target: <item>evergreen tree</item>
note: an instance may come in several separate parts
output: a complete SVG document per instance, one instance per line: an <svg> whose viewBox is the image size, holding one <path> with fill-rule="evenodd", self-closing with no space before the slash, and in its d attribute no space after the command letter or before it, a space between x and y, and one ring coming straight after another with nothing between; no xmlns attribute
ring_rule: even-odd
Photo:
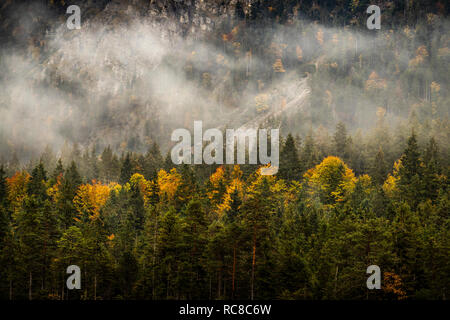
<svg viewBox="0 0 450 320"><path fill-rule="evenodd" d="M300 180L302 172L302 168L300 166L300 162L298 157L298 153L293 136L290 133L287 137L285 142L281 150L280 155L280 163L279 174L280 178L288 180Z"/></svg>
<svg viewBox="0 0 450 320"><path fill-rule="evenodd" d="M374 162L371 169L371 174L373 182L377 185L382 185L384 182L386 178L386 172L387 174L386 166L384 158L384 154L381 148L380 148L374 160Z"/></svg>
<svg viewBox="0 0 450 320"><path fill-rule="evenodd" d="M345 124L341 122L339 122L336 127L336 131L334 137L334 150L336 155L341 158L344 162L349 163L351 156L351 139L347 134L347 130Z"/></svg>
<svg viewBox="0 0 450 320"><path fill-rule="evenodd" d="M184 218L185 226L183 229L183 236L184 258L181 264L182 281L183 289L186 298L191 299L201 298L201 295L196 294L196 292L201 292L206 288L205 273L205 266L206 266L204 254L206 243L206 238L207 222L205 214L200 201L196 200L191 200L188 204L184 212ZM197 290L201 288L203 288L203 290Z"/></svg>
<svg viewBox="0 0 450 320"><path fill-rule="evenodd" d="M244 20L246 16L241 3L242 2L238 1L237 2L235 6L235 17L239 20Z"/></svg>
<svg viewBox="0 0 450 320"><path fill-rule="evenodd" d="M123 161L120 173L119 183L121 184L125 184L131 177L133 173L133 167L131 162L130 155L128 152L127 154L124 161Z"/></svg>
<svg viewBox="0 0 450 320"><path fill-rule="evenodd" d="M7 190L6 177L6 173L2 164L0 167L0 206L5 204L7 197Z"/></svg>
<svg viewBox="0 0 450 320"><path fill-rule="evenodd" d="M424 197L427 199L435 200L437 197L439 192L440 186L439 176L442 171L440 163L438 147L433 137L431 138L426 148L424 156L424 178L423 176L424 192L425 192Z"/></svg>
<svg viewBox="0 0 450 320"><path fill-rule="evenodd" d="M269 270L270 268L269 250L271 242L271 232L274 232L270 228L273 222L274 212L274 202L270 200L272 195L270 188L273 177L263 176L258 176L256 181L249 187L248 193L246 201L243 205L244 219L244 224L250 235L251 260L250 277L249 281L250 285L250 298L252 301L255 297L260 297L270 292L270 287L271 279ZM263 286L267 290L259 291Z"/></svg>
<svg viewBox="0 0 450 320"><path fill-rule="evenodd" d="M40 200L38 201L43 201L47 199L46 184L45 184L47 179L46 176L46 172L45 170L42 162L41 162L33 169L30 182L28 188L28 192L30 196L34 195Z"/></svg>
<svg viewBox="0 0 450 320"><path fill-rule="evenodd" d="M78 187L82 184L82 180L77 168L76 164L72 161L69 167L65 172L62 183L61 190L61 198L58 204L58 209L62 225L66 228L73 225L76 212L73 202Z"/></svg>
<svg viewBox="0 0 450 320"><path fill-rule="evenodd" d="M54 184L56 183L59 176L63 176L64 174L64 169L63 164L61 158L59 158L56 165L55 169L52 174L51 179L52 184Z"/></svg>
<svg viewBox="0 0 450 320"><path fill-rule="evenodd" d="M423 185L422 180L423 174L422 163L420 159L420 154L415 133L413 132L409 139L408 138L407 146L401 158L401 165L399 171L399 180L398 185L401 199L408 201L413 209L415 209L418 203L421 201L423 193Z"/></svg>
<svg viewBox="0 0 450 320"><path fill-rule="evenodd" d="M153 179L157 176L157 172L163 167L163 159L158 145L155 141L152 145L145 156L144 161L144 175L146 179Z"/></svg>
<svg viewBox="0 0 450 320"><path fill-rule="evenodd" d="M310 132L307 136L304 142L303 148L300 156L301 166L303 170L307 170L313 167L317 164L318 159L316 154L312 132Z"/></svg>

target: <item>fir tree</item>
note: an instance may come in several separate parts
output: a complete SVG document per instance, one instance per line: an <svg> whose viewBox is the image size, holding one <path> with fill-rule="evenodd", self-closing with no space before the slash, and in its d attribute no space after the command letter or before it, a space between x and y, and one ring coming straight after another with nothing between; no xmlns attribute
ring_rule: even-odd
<svg viewBox="0 0 450 320"><path fill-rule="evenodd" d="M300 180L302 172L302 170L300 166L300 162L298 157L298 153L293 136L290 133L287 137L285 142L280 153L280 163L279 174L280 178L288 180Z"/></svg>
<svg viewBox="0 0 450 320"><path fill-rule="evenodd" d="M120 173L119 183L121 184L125 184L130 179L132 174L133 174L133 167L131 162L130 155L128 152L127 154L124 161L123 161Z"/></svg>

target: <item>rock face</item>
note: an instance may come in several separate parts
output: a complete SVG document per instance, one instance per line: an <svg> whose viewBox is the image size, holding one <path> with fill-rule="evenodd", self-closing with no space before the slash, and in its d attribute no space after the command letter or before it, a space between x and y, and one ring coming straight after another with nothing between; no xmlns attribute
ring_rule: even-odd
<svg viewBox="0 0 450 320"><path fill-rule="evenodd" d="M129 22L138 17L145 17L159 23L163 23L170 31L185 34L194 34L198 36L202 33L212 31L217 23L233 18L236 0L227 1L211 0L134 0L81 0L76 3L81 9L83 23L90 20L105 23L116 21ZM67 16L65 12L69 4L62 4L58 1L27 1L21 0L17 1L7 0L0 5L0 37L3 43L16 43L25 39L20 35L35 37L42 36L44 30L50 31L57 21L62 22Z"/></svg>
<svg viewBox="0 0 450 320"><path fill-rule="evenodd" d="M196 78L212 81L208 72L211 68L202 57L195 64L191 60L195 53L208 55L211 48L200 44L215 31L215 27L233 18L235 1L156 0L148 1L135 0L125 1L78 1L81 11L82 30L69 30L65 24L67 18L66 9L59 1L6 1L0 8L0 33L2 44L11 49L3 66L6 72L1 73L0 80L11 84L12 91L5 87L5 94L0 94L0 112L3 107L12 120L12 111L22 108L27 111L30 117L38 117L48 123L46 130L50 139L57 138L49 143L59 145L65 140L90 145L100 142L100 148L107 144L117 148L140 150L153 141L167 142L172 128L184 125L189 117L200 117L212 119L220 106L211 94L196 82ZM10 62L20 56L20 68ZM42 98L49 95L49 91L56 94L52 99ZM17 94L24 90L28 90L30 96ZM13 132L28 129L19 125ZM186 70L193 70L187 79ZM15 140L20 142L20 137L14 136Z"/></svg>

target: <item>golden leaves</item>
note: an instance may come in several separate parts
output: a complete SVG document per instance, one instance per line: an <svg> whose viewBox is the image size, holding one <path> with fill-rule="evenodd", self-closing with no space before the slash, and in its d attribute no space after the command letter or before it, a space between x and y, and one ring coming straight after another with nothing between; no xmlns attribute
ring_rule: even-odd
<svg viewBox="0 0 450 320"><path fill-rule="evenodd" d="M159 194L161 198L171 201L175 199L176 193L181 184L181 176L174 167L168 174L165 170L160 170L158 173L157 182L159 186Z"/></svg>
<svg viewBox="0 0 450 320"><path fill-rule="evenodd" d="M109 187L98 182L93 179L92 184L84 184L79 187L77 191L73 201L75 208L80 216L88 215L89 220L97 220L100 216L100 211L101 207L105 204L109 197L110 191Z"/></svg>
<svg viewBox="0 0 450 320"><path fill-rule="evenodd" d="M285 70L281 59L279 58L275 60L275 62L272 67L273 67L274 72L279 73L283 73L287 71Z"/></svg>
<svg viewBox="0 0 450 320"><path fill-rule="evenodd" d="M268 105L269 99L269 95L265 93L261 93L263 94L258 94L255 98L255 102L257 111L260 112L267 110L269 107L269 103Z"/></svg>
<svg viewBox="0 0 450 320"><path fill-rule="evenodd" d="M23 201L27 195L27 186L31 178L31 176L25 171L20 172L16 172L12 178L6 178L8 189L8 196L7 194L8 199L11 203L13 208L15 209L20 207Z"/></svg>
<svg viewBox="0 0 450 320"><path fill-rule="evenodd" d="M383 276L383 284L384 282L383 291L386 293L392 294L397 297L398 300L402 300L407 298L406 292L403 289L403 285L402 280L399 275L396 274L392 272L385 272Z"/></svg>
<svg viewBox="0 0 450 320"><path fill-rule="evenodd" d="M420 65L424 62L425 58L429 56L428 52L425 45L423 45L419 47L418 48L416 51L416 57L410 60L409 62L409 66L412 67L416 67Z"/></svg>
<svg viewBox="0 0 450 320"><path fill-rule="evenodd" d="M440 84L436 82L433 81L430 86L432 92L434 93L438 93L440 90Z"/></svg>
<svg viewBox="0 0 450 320"><path fill-rule="evenodd" d="M394 164L393 171L393 175L389 174L386 180L383 185L383 189L386 194L390 197L393 197L398 190L397 187L397 183L399 179L399 173L400 169L402 166L401 160L399 158Z"/></svg>
<svg viewBox="0 0 450 320"><path fill-rule="evenodd" d="M369 76L368 80L367 80L365 85L365 89L369 91L371 90L380 89L386 89L387 85L387 83L385 79L380 78L378 74L374 71L372 71L372 72Z"/></svg>
<svg viewBox="0 0 450 320"><path fill-rule="evenodd" d="M353 172L340 158L333 156L328 156L317 166L307 171L304 175L309 194L311 199L318 195L324 204L333 206L338 202L343 201L346 195L353 190L356 180Z"/></svg>

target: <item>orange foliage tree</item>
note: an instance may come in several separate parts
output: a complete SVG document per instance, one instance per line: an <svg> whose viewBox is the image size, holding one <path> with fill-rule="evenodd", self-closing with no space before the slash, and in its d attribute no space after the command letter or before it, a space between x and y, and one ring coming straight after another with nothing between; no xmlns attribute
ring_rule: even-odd
<svg viewBox="0 0 450 320"><path fill-rule="evenodd" d="M12 207L14 211L22 206L23 202L27 195L27 186L30 180L31 176L27 172L23 171L24 172L16 172L13 177L6 179L8 188L8 199L11 203Z"/></svg>
<svg viewBox="0 0 450 320"><path fill-rule="evenodd" d="M73 201L75 207L79 215L79 218L75 218L78 222L82 218L88 218L93 221L100 217L100 211L101 207L105 204L109 197L110 191L110 187L94 180L92 184L85 184L80 186L77 191Z"/></svg>

